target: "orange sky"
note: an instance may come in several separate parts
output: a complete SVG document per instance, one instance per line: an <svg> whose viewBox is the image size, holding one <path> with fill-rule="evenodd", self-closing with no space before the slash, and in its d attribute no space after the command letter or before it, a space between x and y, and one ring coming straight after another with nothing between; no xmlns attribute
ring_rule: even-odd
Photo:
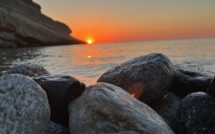
<svg viewBox="0 0 215 134"><path fill-rule="evenodd" d="M107 0L109 1L101 0L66 0L62 1L56 0L33 0L42 6L42 12L56 20L66 23L73 31L71 35L79 39L84 40L91 38L96 42L109 42L128 41L151 40L169 39L190 38L215 37L215 7L214 9L215 1L213 0L191 0L187 1L183 0L178 1L168 0Z"/></svg>

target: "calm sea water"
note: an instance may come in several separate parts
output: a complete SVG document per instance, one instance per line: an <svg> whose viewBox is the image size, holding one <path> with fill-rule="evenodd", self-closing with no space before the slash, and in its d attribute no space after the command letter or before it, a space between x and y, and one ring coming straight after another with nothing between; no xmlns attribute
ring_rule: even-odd
<svg viewBox="0 0 215 134"><path fill-rule="evenodd" d="M110 68L123 62L138 56L145 55L151 53L162 53L166 55L175 63L183 63L197 65L204 67L210 70L215 71L215 39L199 39L195 40L154 41L139 42L119 43L103 44L81 45L56 46L50 47L23 48L13 49L0 49L0 71L3 71L13 66L25 63L35 63L40 64L49 71L54 74L61 74L70 75L77 78L81 81L88 85L95 83L98 77Z"/></svg>

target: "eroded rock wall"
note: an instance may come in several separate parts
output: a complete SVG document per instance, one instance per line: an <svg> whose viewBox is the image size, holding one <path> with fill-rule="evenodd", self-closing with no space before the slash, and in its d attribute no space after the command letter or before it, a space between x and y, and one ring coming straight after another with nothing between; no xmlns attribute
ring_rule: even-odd
<svg viewBox="0 0 215 134"><path fill-rule="evenodd" d="M41 13L41 7L37 4L35 3L31 0L18 0L20 1L14 0L0 0L0 47L23 47L36 46L55 45L70 44L74 44L83 43L83 42L70 36L71 32L72 32L69 28L69 27L62 23L57 21L55 21Z"/></svg>

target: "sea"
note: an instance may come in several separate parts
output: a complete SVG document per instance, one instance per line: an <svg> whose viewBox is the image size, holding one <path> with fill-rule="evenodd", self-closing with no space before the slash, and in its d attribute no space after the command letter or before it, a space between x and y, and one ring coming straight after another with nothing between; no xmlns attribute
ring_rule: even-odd
<svg viewBox="0 0 215 134"><path fill-rule="evenodd" d="M8 69L21 64L28 63L34 63L42 65L48 71L53 74L57 74L70 75L76 78L87 85L90 85L96 83L97 79L105 72L113 67L136 57L153 53L161 53L166 55L175 64L185 64L196 65L207 69L215 72L215 38L210 38L208 39L197 39L175 40L149 41L128 42L118 43L93 44L87 45L88 44L76 45L69 45L42 47L24 48L4 49L0 49L0 72L3 72Z"/></svg>

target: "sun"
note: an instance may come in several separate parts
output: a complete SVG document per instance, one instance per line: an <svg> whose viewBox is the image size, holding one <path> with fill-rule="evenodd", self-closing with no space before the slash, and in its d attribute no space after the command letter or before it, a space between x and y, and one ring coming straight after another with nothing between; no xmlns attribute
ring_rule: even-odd
<svg viewBox="0 0 215 134"><path fill-rule="evenodd" d="M90 39L88 39L87 42L88 44L92 44L94 42Z"/></svg>

